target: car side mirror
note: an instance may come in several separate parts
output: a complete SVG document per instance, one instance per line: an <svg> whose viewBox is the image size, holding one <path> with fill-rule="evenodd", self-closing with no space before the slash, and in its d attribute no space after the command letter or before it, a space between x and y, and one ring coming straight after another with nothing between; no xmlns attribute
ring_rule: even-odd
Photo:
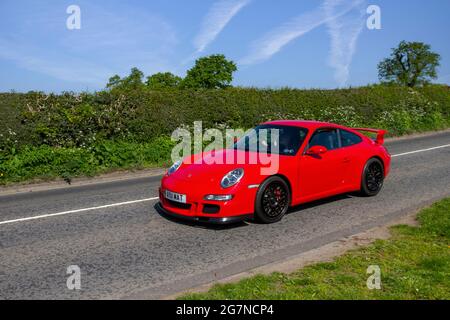
<svg viewBox="0 0 450 320"><path fill-rule="evenodd" d="M329 150L326 147L318 145L317 145L310 148L306 151L306 155L315 156L317 156L325 153Z"/></svg>

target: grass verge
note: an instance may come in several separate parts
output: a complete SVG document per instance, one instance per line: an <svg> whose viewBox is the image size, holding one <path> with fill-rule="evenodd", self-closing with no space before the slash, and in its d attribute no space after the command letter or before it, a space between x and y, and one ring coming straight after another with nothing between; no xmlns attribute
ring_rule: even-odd
<svg viewBox="0 0 450 320"><path fill-rule="evenodd" d="M214 300L237 299L370 299L450 299L450 198L447 198L420 212L418 218L421 226L417 227L398 225L391 228L392 236L389 240L378 240L372 244L360 249L353 250L337 258L332 262L315 264L301 269L291 274L274 273L269 275L259 275L234 283L214 285L207 293L194 293L183 295L178 299L207 299ZM366 269L371 265L379 265L381 272L381 289L368 290L367 285L367 280L369 276Z"/></svg>

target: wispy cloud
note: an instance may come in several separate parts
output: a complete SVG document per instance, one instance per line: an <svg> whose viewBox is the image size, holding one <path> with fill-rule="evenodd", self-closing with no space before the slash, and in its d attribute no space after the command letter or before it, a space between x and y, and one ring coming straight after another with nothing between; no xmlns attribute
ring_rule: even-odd
<svg viewBox="0 0 450 320"><path fill-rule="evenodd" d="M72 88L74 83L80 87L87 86L94 89L104 88L109 77L117 73L121 75L127 74L132 67L138 67L147 74L167 70L175 70L169 60L177 43L175 31L169 23L160 16L123 5L118 8L114 6L100 6L80 0L82 10L82 30L70 31L65 28L65 16L61 6L54 6L50 3L45 4L47 9L37 15L33 7L23 11L19 19L10 25L11 32L7 34L0 34L0 59L11 61L21 69L28 70L46 75L62 81L61 87Z"/></svg>
<svg viewBox="0 0 450 320"><path fill-rule="evenodd" d="M348 67L354 52L356 41L361 29L359 29L359 22L354 24L354 21L347 22L347 15L353 10L361 4L365 0L354 0L350 1L338 0L325 0L323 4L316 9L298 16L271 31L253 43L249 53L238 62L242 65L248 65L262 62L268 60L275 54L282 50L286 45L316 28L324 24L328 26L332 40L331 41L331 53L330 64L336 68L336 78L341 83L346 82L348 75ZM350 30L343 30L349 26Z"/></svg>
<svg viewBox="0 0 450 320"><path fill-rule="evenodd" d="M213 4L203 21L201 30L194 40L194 45L196 49L197 53L204 51L209 44L215 39L237 13L243 8L251 2L251 0L220 0Z"/></svg>
<svg viewBox="0 0 450 320"><path fill-rule="evenodd" d="M364 12L363 8L364 0L351 0L352 6L356 9L344 15L340 15L336 16L336 13L342 10L342 5L349 1L339 0L326 0L324 4L327 20L327 27L331 40L331 48L328 64L336 70L334 76L339 86L346 86L349 76L349 70L355 51L357 41L364 27Z"/></svg>
<svg viewBox="0 0 450 320"><path fill-rule="evenodd" d="M262 62L270 58L290 42L302 36L325 22L326 18L324 11L321 7L315 10L301 15L289 21L266 34L261 38L252 43L250 51L245 57L240 60L239 64L246 65L258 63Z"/></svg>
<svg viewBox="0 0 450 320"><path fill-rule="evenodd" d="M67 56L63 58L52 55L52 58L47 54L43 57L30 53L37 50L36 48L28 47L12 42L5 41L0 39L0 59L5 59L13 62L21 68L36 72L38 72L63 81L79 83L89 86L97 86L104 84L105 79L112 74L112 70L108 69L87 61Z"/></svg>

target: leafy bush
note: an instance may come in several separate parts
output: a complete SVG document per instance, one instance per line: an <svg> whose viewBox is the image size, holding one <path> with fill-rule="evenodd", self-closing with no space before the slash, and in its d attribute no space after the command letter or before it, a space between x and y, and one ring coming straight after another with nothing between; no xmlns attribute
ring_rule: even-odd
<svg viewBox="0 0 450 320"><path fill-rule="evenodd" d="M182 80L182 78L173 74L169 72L164 72L166 73L157 73L152 75L148 77L147 78L146 84L149 89L156 90L166 89L171 88L175 88L179 86Z"/></svg>
<svg viewBox="0 0 450 320"><path fill-rule="evenodd" d="M170 136L174 129L182 125L192 125L194 121L202 120L204 127L217 127L250 128L261 122L273 119L311 119L335 122L351 126L373 126L388 129L393 134L402 134L414 131L437 129L448 126L450 118L450 92L448 87L435 85L417 89L392 86L374 86L351 89L335 90L300 90L287 88L278 90L244 88L231 88L220 90L157 90L140 89L123 92L102 92L91 94L66 93L58 95L33 92L26 94L6 93L0 95L0 111L2 118L0 129L0 150L10 153L13 148L18 150L27 145L39 146L44 144L56 147L86 147L104 140L121 140L140 143L149 142L161 136Z"/></svg>

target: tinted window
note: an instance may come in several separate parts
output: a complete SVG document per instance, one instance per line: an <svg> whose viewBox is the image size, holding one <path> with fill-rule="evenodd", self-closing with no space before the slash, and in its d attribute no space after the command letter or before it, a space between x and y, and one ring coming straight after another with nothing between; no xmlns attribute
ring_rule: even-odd
<svg viewBox="0 0 450 320"><path fill-rule="evenodd" d="M314 134L310 141L309 146L310 147L317 146L321 146L325 147L329 150L331 150L339 148L338 136L337 131L336 129L318 129Z"/></svg>
<svg viewBox="0 0 450 320"><path fill-rule="evenodd" d="M357 144L361 142L362 140L359 136L348 131L344 130L340 130L341 138L341 142L343 147L345 147Z"/></svg>
<svg viewBox="0 0 450 320"><path fill-rule="evenodd" d="M257 152L277 153L281 155L289 155L294 156L302 144L307 134L308 130L300 127L276 125L261 125L251 130L235 144L234 149Z"/></svg>

